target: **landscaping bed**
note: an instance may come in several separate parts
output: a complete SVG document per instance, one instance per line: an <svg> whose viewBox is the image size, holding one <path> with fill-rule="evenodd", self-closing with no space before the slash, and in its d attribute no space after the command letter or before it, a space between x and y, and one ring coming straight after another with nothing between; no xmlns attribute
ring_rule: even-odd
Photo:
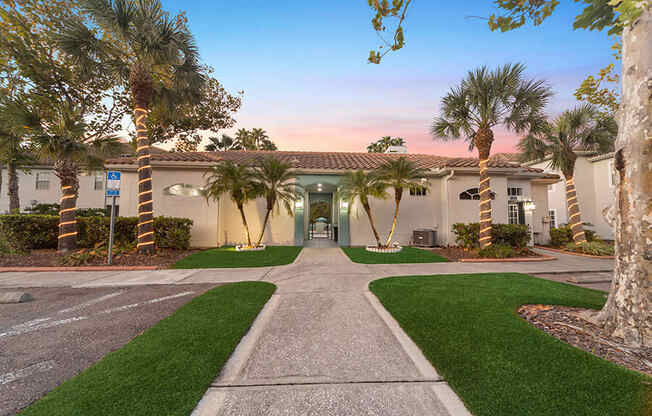
<svg viewBox="0 0 652 416"><path fill-rule="evenodd" d="M633 349L624 345L622 338L611 336L603 333L602 329L584 318L582 314L587 312L586 309L553 305L523 305L518 310L519 315L541 330L571 345L620 365L652 376L652 348L645 348Z"/></svg>
<svg viewBox="0 0 652 416"><path fill-rule="evenodd" d="M27 416L80 415L144 415L189 415L233 352L241 338L246 334L259 312L275 290L275 285L263 282L243 282L220 286L197 297L157 324L132 340L122 348L108 354L101 361L64 383L20 413Z"/></svg>
<svg viewBox="0 0 652 416"><path fill-rule="evenodd" d="M447 259L434 252L413 247L403 247L402 250L396 253L379 253L367 251L365 247L341 247L345 254L355 263L370 264L391 264L414 263L426 263L447 262Z"/></svg>
<svg viewBox="0 0 652 416"><path fill-rule="evenodd" d="M524 304L562 305L597 310L601 308L607 298L603 292L550 281L516 273L419 276L380 279L369 284L371 290L460 397L475 416L539 416L578 415L643 416L651 413L652 380L645 375L614 364L550 336L522 319L516 311Z"/></svg>
<svg viewBox="0 0 652 416"><path fill-rule="evenodd" d="M88 259L81 264L65 264L66 255L59 254L55 249L36 249L26 254L14 254L0 255L0 267L52 267L75 266L103 266L107 265L107 256L89 256ZM185 250L165 249L157 249L156 254L152 255L139 255L135 251L114 256L113 266L156 266L160 268L167 268L184 258L201 250L193 249Z"/></svg>
<svg viewBox="0 0 652 416"><path fill-rule="evenodd" d="M564 254L594 258L613 259L616 257L613 255L599 255L589 254L579 251L575 251L566 249L562 247L540 246L535 247L540 249L547 250Z"/></svg>
<svg viewBox="0 0 652 416"><path fill-rule="evenodd" d="M180 269L207 268L234 268L257 267L265 267L283 265L293 263L303 247L291 246L267 246L263 251L236 251L235 247L223 247L201 251L186 257L175 263L172 267Z"/></svg>
<svg viewBox="0 0 652 416"><path fill-rule="evenodd" d="M474 260L488 260L491 258L482 259L479 253L480 249L467 249L460 247L449 246L449 247L430 248L426 250L436 253L441 256L446 258L451 261L461 261L465 259ZM500 260L508 261L512 261L524 258L529 259L544 259L545 257L531 250L526 249L521 251L517 257L512 257Z"/></svg>

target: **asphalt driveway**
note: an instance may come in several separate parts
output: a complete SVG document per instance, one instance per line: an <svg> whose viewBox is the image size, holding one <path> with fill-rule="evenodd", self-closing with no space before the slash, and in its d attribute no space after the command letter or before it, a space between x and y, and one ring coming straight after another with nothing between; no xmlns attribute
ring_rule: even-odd
<svg viewBox="0 0 652 416"><path fill-rule="evenodd" d="M129 341L195 297L215 286L215 284L196 284L192 285L166 285L96 288L39 288L23 289L35 297L35 301L19 304L0 304L0 416L11 415L38 399L64 381L72 377L99 360L108 353L121 347Z"/></svg>

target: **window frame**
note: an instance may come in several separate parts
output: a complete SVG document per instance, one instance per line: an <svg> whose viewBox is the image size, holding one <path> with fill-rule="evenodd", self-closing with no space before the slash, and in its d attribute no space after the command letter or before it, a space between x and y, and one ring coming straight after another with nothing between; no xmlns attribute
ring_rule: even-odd
<svg viewBox="0 0 652 416"><path fill-rule="evenodd" d="M458 200L474 200L478 201L482 199L480 197L479 188L477 187L475 188L469 188L463 191L458 194ZM495 200L496 194L494 191L490 191L490 194L491 200ZM463 198L461 196L465 194L469 195L469 198Z"/></svg>
<svg viewBox="0 0 652 416"><path fill-rule="evenodd" d="M557 228L557 217L556 208L549 208L548 213L549 218L549 222L550 228Z"/></svg>
<svg viewBox="0 0 652 416"><path fill-rule="evenodd" d="M35 190L38 191L45 190L49 190L50 188L50 172L35 172ZM44 186L39 187L39 184L47 184ZM40 179L40 178L44 177L48 178L46 180Z"/></svg>
<svg viewBox="0 0 652 416"><path fill-rule="evenodd" d="M513 187L508 186L507 189L507 195L508 197L513 196L517 197L525 195L523 193L523 188L521 187L511 186ZM517 190L517 193L515 194L509 193L513 190Z"/></svg>
<svg viewBox="0 0 652 416"><path fill-rule="evenodd" d="M105 183L106 175L104 171L95 171L93 175L94 176L93 189L96 191L100 191L104 190L105 186ZM98 187L98 182L100 185L99 189Z"/></svg>
<svg viewBox="0 0 652 416"><path fill-rule="evenodd" d="M509 203L508 206L508 224L513 224L517 225L520 224L520 213L518 204L513 203ZM514 207L516 216L515 218L516 222L512 222L512 215L513 213L511 208Z"/></svg>
<svg viewBox="0 0 652 416"><path fill-rule="evenodd" d="M424 197L428 195L428 188L424 186L415 186L409 188L409 195L415 197Z"/></svg>

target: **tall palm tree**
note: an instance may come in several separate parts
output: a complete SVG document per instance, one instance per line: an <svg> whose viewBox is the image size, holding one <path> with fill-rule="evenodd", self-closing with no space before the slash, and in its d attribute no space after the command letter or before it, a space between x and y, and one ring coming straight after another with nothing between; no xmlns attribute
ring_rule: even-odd
<svg viewBox="0 0 652 416"><path fill-rule="evenodd" d="M19 186L18 177L18 170L22 168L26 171L26 166L33 164L37 161L26 147L26 137L31 131L31 126L36 126L37 120L27 105L24 103L23 98L13 99L8 96L2 96L0 99L0 164L7 166L8 176L9 213L20 212ZM0 169L0 182L1 180L1 173L2 169Z"/></svg>
<svg viewBox="0 0 652 416"><path fill-rule="evenodd" d="M150 142L146 125L146 119L153 102L168 100L170 106L182 102L199 102L201 95L201 88L205 80L199 64L197 47L182 15L172 17L163 10L159 0L80 0L82 10L92 18L94 25L90 28L80 19L67 22L65 31L60 38L61 47L83 67L96 68L101 67L106 71L111 71L119 81L129 88L133 104L133 119L136 129L139 182L138 191L138 251L142 254L154 253L153 203L152 198L152 171L150 163Z"/></svg>
<svg viewBox="0 0 652 416"><path fill-rule="evenodd" d="M245 229L248 247L252 247L251 239L249 229L244 210L244 205L250 200L252 200L259 196L261 192L258 184L254 181L255 175L253 170L250 166L236 164L231 161L222 161L215 166L207 173L208 177L205 184L204 193L207 200L210 199L217 201L223 194L228 193L240 212L242 221Z"/></svg>
<svg viewBox="0 0 652 416"><path fill-rule="evenodd" d="M401 146L405 145L405 140L400 137L383 136L382 138L377 141L372 143L366 148L369 153L385 153L390 146Z"/></svg>
<svg viewBox="0 0 652 416"><path fill-rule="evenodd" d="M429 188L428 182L424 180L426 170L416 167L416 164L403 157L397 159L388 161L378 168L378 172L379 178L385 182L390 187L394 188L395 210L391 230L384 245L389 247L397 225L400 204L405 189L416 188Z"/></svg>
<svg viewBox="0 0 652 416"><path fill-rule="evenodd" d="M342 189L341 194L342 198L347 201L351 206L357 198L363 207L368 217L372 231L376 240L378 247L382 247L381 239L375 225L373 218L369 201L370 198L385 199L389 196L386 191L387 185L378 176L372 173L366 173L362 170L348 172L343 178L341 182Z"/></svg>
<svg viewBox="0 0 652 416"><path fill-rule="evenodd" d="M532 131L542 125L544 118L543 111L552 93L550 87L542 80L531 80L524 77L525 65L519 63L505 65L491 71L485 66L470 71L458 86L454 87L443 97L441 115L434 120L431 131L436 140L458 139L463 135L471 150L477 148L479 156L480 180L479 188L481 197L480 208L480 243L483 248L491 245L491 226L492 222L490 178L488 172L488 165L492 143L494 139L493 128L500 124L517 133Z"/></svg>
<svg viewBox="0 0 652 416"><path fill-rule="evenodd" d="M296 176L292 171L292 166L288 164L271 157L265 157L259 167L254 167L255 175L254 180L258 185L262 194L266 201L266 213L264 221L256 246L260 245L271 213L282 204L290 216L293 216L292 205L299 197L297 189L303 187L296 183Z"/></svg>
<svg viewBox="0 0 652 416"><path fill-rule="evenodd" d="M596 151L600 153L605 153L613 150L618 127L613 118L604 117L596 107L586 103L564 112L551 123L547 127L544 131L538 134L530 134L526 136L519 142L518 147L524 160L534 160L550 156L549 168L562 171L565 179L569 221L574 241L579 244L586 242L585 236L581 220L581 213L574 180L574 169L577 157L576 151Z"/></svg>
<svg viewBox="0 0 652 416"><path fill-rule="evenodd" d="M277 150L277 146L269 138L264 130L260 128L254 128L250 131L242 128L236 132L235 139L235 146L237 146L239 150L251 151L258 150Z"/></svg>
<svg viewBox="0 0 652 416"><path fill-rule="evenodd" d="M221 138L217 137L210 137L209 139L210 143L205 146L205 151L209 151L213 152L217 151L240 150L242 149L240 147L233 138L223 133Z"/></svg>
<svg viewBox="0 0 652 416"><path fill-rule="evenodd" d="M117 138L110 136L96 138L87 134L87 127L81 115L81 110L68 108L66 104L61 103L49 117L50 122L40 122L40 129L32 138L32 144L39 152L42 159L50 159L54 161L53 168L55 175L59 178L62 192L59 217L58 251L66 253L76 249L77 235L76 212L76 202L78 197L79 181L78 177L83 165L89 172L103 168L103 162L104 158L118 155L122 147Z"/></svg>

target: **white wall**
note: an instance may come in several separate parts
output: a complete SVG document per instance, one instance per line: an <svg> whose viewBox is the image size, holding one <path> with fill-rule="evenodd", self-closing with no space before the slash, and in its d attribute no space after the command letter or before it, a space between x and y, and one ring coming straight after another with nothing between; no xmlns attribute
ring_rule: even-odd
<svg viewBox="0 0 652 416"><path fill-rule="evenodd" d="M19 195L21 207L21 211L32 205L32 201L36 201L36 203L59 203L61 197L60 182L51 168L35 168L26 173L18 170ZM77 202L78 208L104 208L105 204L105 189L94 190L95 177L86 172L81 172L79 179L79 196ZM8 173L6 167L1 170L2 178L2 183L0 191L0 213L7 213L9 209L8 184ZM50 184L48 189L36 189L36 173L49 173L49 180Z"/></svg>
<svg viewBox="0 0 652 416"><path fill-rule="evenodd" d="M594 225L593 230L601 237L605 239L614 239L614 233L613 229L605 220L602 211L606 208L615 204L615 190L616 184L613 179L618 178L612 178L613 164L613 158L592 162L593 174L595 179L594 182L595 191L593 204L595 208L595 216L592 222Z"/></svg>

